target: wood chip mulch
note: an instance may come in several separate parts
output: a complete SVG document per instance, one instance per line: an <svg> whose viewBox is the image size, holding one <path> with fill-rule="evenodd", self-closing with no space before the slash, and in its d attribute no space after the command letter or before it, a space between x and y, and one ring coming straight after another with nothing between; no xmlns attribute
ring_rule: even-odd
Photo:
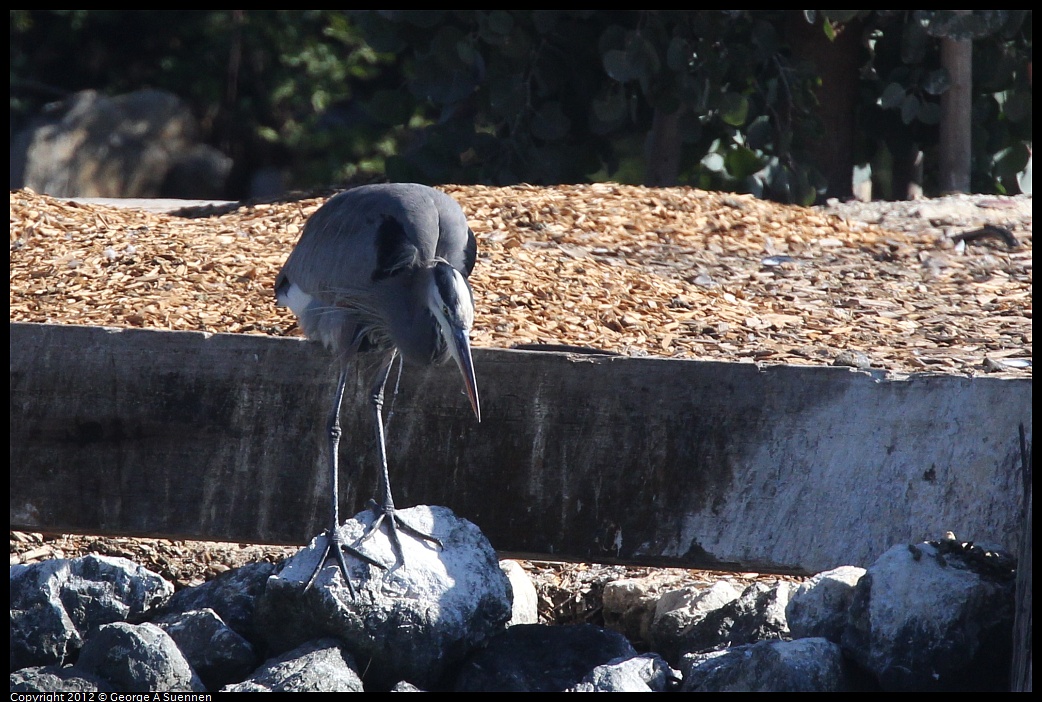
<svg viewBox="0 0 1042 702"><path fill-rule="evenodd" d="M827 364L858 351L876 368L898 373L930 371L969 374L996 371L1029 374L1031 351L1031 258L1030 197L1027 220L1011 223L1000 199L992 198L975 208L983 217L941 230L924 221L920 231L899 231L820 209L784 206L744 196L682 188L662 189L601 184L547 187L445 186L461 204L479 240L479 261L471 279L478 309L472 344L478 347L509 347L519 344L576 345L625 354L773 363ZM273 306L272 281L322 197L244 206L221 215L184 217L66 201L21 190L11 192L11 320L279 335L300 334L290 311ZM984 223L1011 231L1016 247L1001 237L954 238Z"/></svg>

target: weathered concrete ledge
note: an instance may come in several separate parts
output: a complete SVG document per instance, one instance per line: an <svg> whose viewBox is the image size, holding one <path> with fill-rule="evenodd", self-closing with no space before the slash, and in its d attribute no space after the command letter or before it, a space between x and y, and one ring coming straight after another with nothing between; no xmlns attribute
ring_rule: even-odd
<svg viewBox="0 0 1042 702"><path fill-rule="evenodd" d="M396 505L444 504L477 524L500 551L565 559L810 573L845 564L867 565L893 544L939 537L949 529L964 539L1016 549L1023 489L1019 426L1031 441L1031 380L924 375L889 381L845 368L779 366L478 349L474 353L484 421L476 425L454 367L406 368L389 426L388 447ZM336 372L319 347L294 338L11 323L11 529L302 544L324 527L328 512L325 424ZM372 419L366 399L370 373L361 372L349 384L343 413L342 514L360 510L376 486Z"/></svg>

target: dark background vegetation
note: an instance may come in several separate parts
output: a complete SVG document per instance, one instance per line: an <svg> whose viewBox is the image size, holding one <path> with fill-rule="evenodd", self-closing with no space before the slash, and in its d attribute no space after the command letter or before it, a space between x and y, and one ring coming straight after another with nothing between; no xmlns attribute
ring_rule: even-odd
<svg viewBox="0 0 1042 702"><path fill-rule="evenodd" d="M871 165L874 197L901 199L916 180L928 196L938 194L940 100L952 82L939 51L944 40L973 40L971 191L1018 193L1016 175L1028 163L1031 141L1031 11L979 9L966 16L943 10L756 11L684 10L635 11L551 10L436 11L226 10L203 11L11 10L11 135L48 104L88 87L112 95L144 87L163 88L185 99L203 126L207 142L235 159L227 197L246 197L251 174L268 167L280 170L292 188L310 188L385 178L429 183L546 184L607 180L740 191L802 204L851 195L851 171Z"/></svg>

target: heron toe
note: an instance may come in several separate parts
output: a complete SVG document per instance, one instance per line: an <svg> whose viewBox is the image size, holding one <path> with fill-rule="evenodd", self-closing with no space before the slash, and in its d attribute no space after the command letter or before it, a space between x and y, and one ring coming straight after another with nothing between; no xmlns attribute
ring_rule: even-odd
<svg viewBox="0 0 1042 702"><path fill-rule="evenodd" d="M386 570L386 566L360 551L356 547L344 543L338 528L330 528L323 533L326 543L323 553L314 571L305 587L305 591L311 588L318 575L325 566L331 555L335 555L341 574L348 587L349 592L352 598L356 595L356 591L351 579L348 566L345 557L345 552L373 566Z"/></svg>
<svg viewBox="0 0 1042 702"><path fill-rule="evenodd" d="M352 546L356 548L375 534L383 523L387 523L387 532L396 560L396 564L404 564L404 555L399 536L399 529L421 540L430 542L440 549L443 548L443 543L436 537L412 526L398 515L393 505L389 506L381 505L374 500L370 500L369 507L377 516L373 522Z"/></svg>

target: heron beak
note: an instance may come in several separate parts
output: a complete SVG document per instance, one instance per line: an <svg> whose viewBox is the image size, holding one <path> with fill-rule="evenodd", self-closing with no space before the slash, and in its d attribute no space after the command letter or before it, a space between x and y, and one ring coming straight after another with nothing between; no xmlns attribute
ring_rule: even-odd
<svg viewBox="0 0 1042 702"><path fill-rule="evenodd" d="M478 422L480 422L480 407L468 334L464 329L453 330L453 355L462 374L466 393Z"/></svg>

